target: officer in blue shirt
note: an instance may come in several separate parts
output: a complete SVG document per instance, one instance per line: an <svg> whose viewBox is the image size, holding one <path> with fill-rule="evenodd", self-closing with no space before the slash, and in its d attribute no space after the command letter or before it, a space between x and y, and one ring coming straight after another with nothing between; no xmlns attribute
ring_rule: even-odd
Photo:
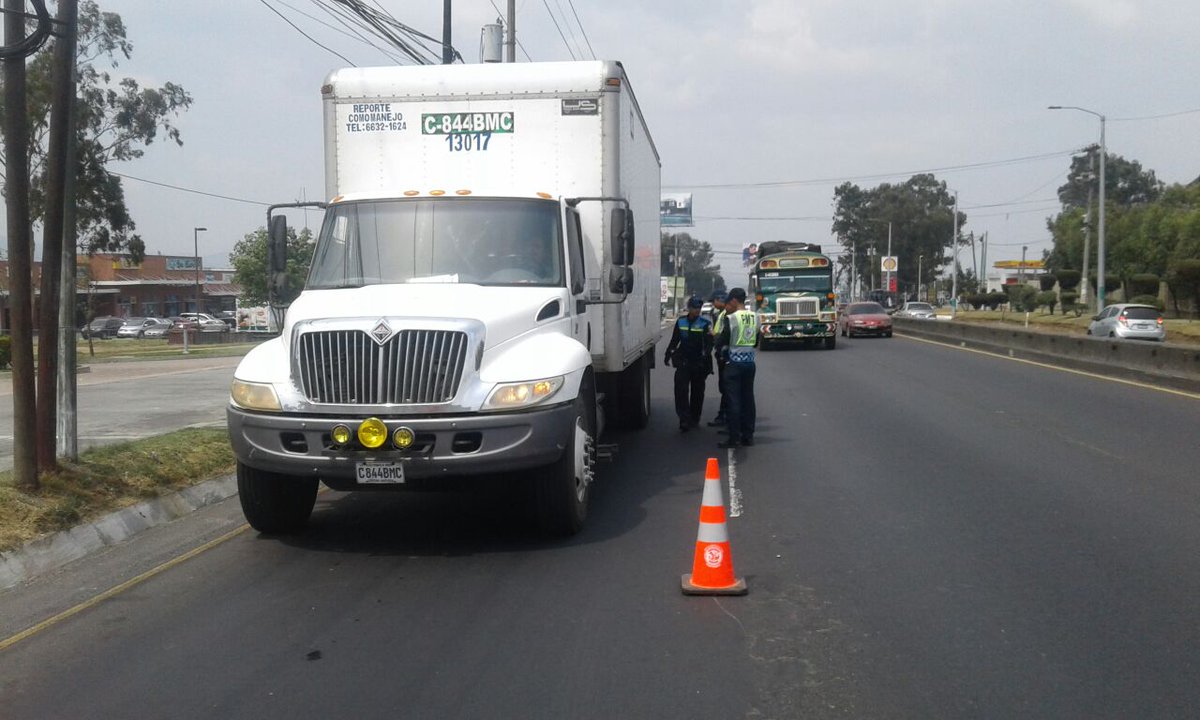
<svg viewBox="0 0 1200 720"><path fill-rule="evenodd" d="M674 365L676 370L674 379L675 403L681 432L685 432L699 424L703 402L706 377L713 372L711 351L713 341L711 320L699 314L703 304L699 297L691 297L687 302L687 314L677 319L664 358L664 365Z"/></svg>

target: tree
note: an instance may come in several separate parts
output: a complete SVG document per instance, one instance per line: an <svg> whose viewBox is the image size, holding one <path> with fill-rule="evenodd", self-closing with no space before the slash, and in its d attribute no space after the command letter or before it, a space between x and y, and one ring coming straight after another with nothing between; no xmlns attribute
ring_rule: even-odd
<svg viewBox="0 0 1200 720"><path fill-rule="evenodd" d="M169 81L159 88L143 88L135 78L117 79L99 64L117 68L121 59L130 59L133 48L119 14L102 12L94 0L85 0L79 7L76 72L78 85L75 114L77 235L80 247L90 254L97 252L124 252L137 262L144 253L144 241L134 232L136 225L126 206L121 178L106 170L110 162L137 159L162 134L179 146L183 144L180 133L171 120L192 105L192 97L180 86ZM47 179L46 155L53 61L51 50L45 48L29 62L27 90L30 120L31 207L35 220L44 217ZM6 159L0 156L0 163L7 169Z"/></svg>
<svg viewBox="0 0 1200 720"><path fill-rule="evenodd" d="M248 305L266 305L268 298L267 244L267 230L261 227L246 235L236 244L229 258L235 270L234 282L242 289L241 299ZM289 304L298 296L303 288L314 251L313 234L307 227L297 233L294 227L288 226L287 269L288 285L286 291L276 300L279 305Z"/></svg>
<svg viewBox="0 0 1200 720"><path fill-rule="evenodd" d="M886 253L888 245L888 224L891 223L892 236L891 253L901 259L897 276L897 288L913 287L930 281L951 258L945 251L952 246L951 237L954 231L954 199L945 184L930 174L919 174L900 184L882 184L870 190L846 182L834 190L836 204L832 229L844 246L853 247L852 263L860 277L869 279L872 287L879 276L879 257ZM958 228L966 224L966 214L958 212ZM960 235L956 242L961 246L966 244ZM923 277L917 278L918 264ZM917 256L924 256L919 264Z"/></svg>
<svg viewBox="0 0 1200 720"><path fill-rule="evenodd" d="M1192 258L1190 259L1182 259L1174 262L1167 276L1167 281L1171 289L1177 312L1178 310L1178 298L1183 297L1190 297L1193 304L1193 312L1200 312L1200 258Z"/></svg>
<svg viewBox="0 0 1200 720"><path fill-rule="evenodd" d="M1106 202L1119 206L1142 204L1153 202L1163 193L1164 183L1157 179L1153 170L1144 170L1137 160L1127 160L1121 156L1110 153L1105 156ZM1099 146L1089 146L1087 154L1073 156L1066 183L1058 188L1058 197L1065 209L1087 207L1089 185L1093 188L1098 169ZM1098 203L1098 193L1093 193L1093 199Z"/></svg>
<svg viewBox="0 0 1200 720"><path fill-rule="evenodd" d="M714 290L725 288L725 282L720 273L720 267L713 264L714 253L709 243L698 239L685 232L675 234L663 232L661 238L660 273L665 276L675 276L676 245L678 240L679 274L685 278L686 293L708 297Z"/></svg>

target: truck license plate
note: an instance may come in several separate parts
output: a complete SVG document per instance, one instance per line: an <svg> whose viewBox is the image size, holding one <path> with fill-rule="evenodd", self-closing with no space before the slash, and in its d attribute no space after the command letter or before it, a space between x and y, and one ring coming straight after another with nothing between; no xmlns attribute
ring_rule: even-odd
<svg viewBox="0 0 1200 720"><path fill-rule="evenodd" d="M399 462L361 462L356 464L356 472L357 482L364 484L401 484L405 482L403 464Z"/></svg>

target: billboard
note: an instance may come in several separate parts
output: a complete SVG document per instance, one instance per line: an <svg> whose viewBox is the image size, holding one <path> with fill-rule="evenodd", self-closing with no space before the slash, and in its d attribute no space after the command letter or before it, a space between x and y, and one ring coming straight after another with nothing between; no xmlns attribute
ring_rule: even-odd
<svg viewBox="0 0 1200 720"><path fill-rule="evenodd" d="M758 256L758 244L751 242L743 245L742 252L742 259L743 267L748 267L752 266L757 262Z"/></svg>
<svg viewBox="0 0 1200 720"><path fill-rule="evenodd" d="M692 193L663 193L660 198L660 225L664 227L693 227L692 206Z"/></svg>

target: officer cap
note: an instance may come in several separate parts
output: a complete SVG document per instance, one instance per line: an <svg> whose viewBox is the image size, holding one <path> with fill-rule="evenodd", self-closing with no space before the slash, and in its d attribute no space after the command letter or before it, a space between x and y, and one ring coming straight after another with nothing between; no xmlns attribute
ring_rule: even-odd
<svg viewBox="0 0 1200 720"><path fill-rule="evenodd" d="M702 308L703 304L702 300L696 296L691 296L687 301L687 309L698 309Z"/></svg>
<svg viewBox="0 0 1200 720"><path fill-rule="evenodd" d="M721 290L716 290L712 295L710 301L714 302L721 301L725 301L726 297L725 291Z"/></svg>

